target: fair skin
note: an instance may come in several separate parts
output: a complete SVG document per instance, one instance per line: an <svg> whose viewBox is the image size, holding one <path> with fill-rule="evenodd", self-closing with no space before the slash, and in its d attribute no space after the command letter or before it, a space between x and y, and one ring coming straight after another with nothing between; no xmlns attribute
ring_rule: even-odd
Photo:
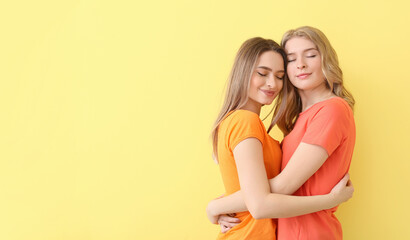
<svg viewBox="0 0 410 240"><path fill-rule="evenodd" d="M306 110L313 105L319 102L335 96L326 85L325 81L325 77L322 71L321 58L320 54L313 42L305 38L299 37L294 37L286 42L286 50L288 57L288 63L287 72L292 85L297 88L302 101L302 111Z"/></svg>
<svg viewBox="0 0 410 240"><path fill-rule="evenodd" d="M334 97L334 94L327 88L321 66L321 56L314 43L307 39L300 37L294 37L287 42L285 47L288 57L288 62L287 73L292 84L297 88L302 100L302 111L321 101ZM320 146L304 143L302 142L297 148L286 167L281 173L274 178L269 180L268 185L264 186L271 192L283 194L292 194L299 188L321 167L328 157L326 150ZM226 232L238 223L238 219L226 216L220 214L225 214L245 211L249 209L247 202L247 194L256 194L252 192L245 192L241 184L241 190L229 196L211 201L208 206L208 215L211 215L210 219L218 219L217 221L221 226L222 232ZM347 174L335 187L331 193L337 188L343 187L347 185L352 186ZM261 207L260 211L265 211L264 217L269 218L278 218L278 216L270 213Z"/></svg>
<svg viewBox="0 0 410 240"><path fill-rule="evenodd" d="M284 71L283 66L283 60L281 56L277 53L272 51L268 51L261 54L257 62L255 71L253 72L250 84L249 98L245 106L242 107L242 109L247 110L254 112L259 115L262 105L270 105L281 90L283 86Z"/></svg>
<svg viewBox="0 0 410 240"><path fill-rule="evenodd" d="M263 151L262 144L257 138L248 138L239 143L233 151L234 158L237 168L241 191L227 197L211 201L207 209L208 218L213 223L220 223L223 228L222 231L226 231L237 224L237 218L224 217L218 220L220 214L224 214L249 210L254 219L292 217L331 208L349 199L353 193L353 188L348 181L349 177L345 176L333 189L330 194L306 197L283 195L281 194L290 194L297 190L323 163L327 157L326 151L317 145L301 144L288 164L289 168L272 180L268 180L263 160ZM277 53L270 51L262 54L259 58L252 76L250 85L249 98L243 109L254 112L259 115L262 106L271 104L283 86L283 77L284 73L282 57ZM303 168L297 167L303 164Z"/></svg>

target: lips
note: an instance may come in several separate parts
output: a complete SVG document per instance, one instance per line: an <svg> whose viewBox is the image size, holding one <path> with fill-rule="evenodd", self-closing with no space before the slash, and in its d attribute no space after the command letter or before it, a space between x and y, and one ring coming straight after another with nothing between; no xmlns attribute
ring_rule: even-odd
<svg viewBox="0 0 410 240"><path fill-rule="evenodd" d="M260 90L268 96L270 96L270 97L275 95L275 91L266 90L262 90L262 89Z"/></svg>
<svg viewBox="0 0 410 240"><path fill-rule="evenodd" d="M303 74L298 74L296 77L300 79L304 79L310 76L312 74L310 73L301 73Z"/></svg>

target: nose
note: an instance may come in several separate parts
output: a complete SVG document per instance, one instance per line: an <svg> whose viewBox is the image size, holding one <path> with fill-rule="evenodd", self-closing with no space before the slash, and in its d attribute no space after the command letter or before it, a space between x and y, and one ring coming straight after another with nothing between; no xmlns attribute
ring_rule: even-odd
<svg viewBox="0 0 410 240"><path fill-rule="evenodd" d="M267 84L267 85L270 89L274 89L274 91L277 87L278 85L277 81L279 81L273 77L269 77L266 84Z"/></svg>
<svg viewBox="0 0 410 240"><path fill-rule="evenodd" d="M302 69L306 68L306 65L302 58L301 58L297 60L297 65L296 65L298 69Z"/></svg>

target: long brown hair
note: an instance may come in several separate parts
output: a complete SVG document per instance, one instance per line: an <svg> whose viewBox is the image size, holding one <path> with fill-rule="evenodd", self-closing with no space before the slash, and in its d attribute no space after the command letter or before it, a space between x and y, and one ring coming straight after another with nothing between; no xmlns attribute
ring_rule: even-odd
<svg viewBox="0 0 410 240"><path fill-rule="evenodd" d="M254 37L244 42L238 51L228 80L227 88L223 105L217 117L212 131L213 153L214 158L217 162L217 154L218 132L219 125L229 112L239 109L245 105L248 100L250 81L258 58L263 52L272 51L279 53L282 57L286 68L286 64L287 60L285 52L281 46L272 40L258 37ZM282 91L278 94L281 95Z"/></svg>
<svg viewBox="0 0 410 240"><path fill-rule="evenodd" d="M312 41L316 46L320 54L321 58L322 71L326 79L327 86L335 95L344 99L353 110L355 101L352 95L343 85L343 73L339 66L339 63L337 55L326 36L318 29L308 26L304 26L293 30L290 30L284 34L281 44L283 48L285 48L287 41L295 37L301 37ZM285 106L284 114L275 122L272 121L270 128L276 123L280 129L281 129L285 136L292 130L298 117L302 110L302 104L301 99L297 90L292 84L288 84L288 87L281 90L287 92L285 98L280 98L276 101L280 101Z"/></svg>

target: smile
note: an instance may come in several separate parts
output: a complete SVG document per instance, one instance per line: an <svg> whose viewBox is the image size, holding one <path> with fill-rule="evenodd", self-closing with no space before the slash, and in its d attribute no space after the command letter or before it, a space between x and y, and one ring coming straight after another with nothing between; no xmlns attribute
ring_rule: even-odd
<svg viewBox="0 0 410 240"><path fill-rule="evenodd" d="M311 74L312 73L302 73L304 74L300 74L296 76L296 77L300 79L304 79L308 78Z"/></svg>
<svg viewBox="0 0 410 240"><path fill-rule="evenodd" d="M275 92L273 91L268 90L264 90L260 89L260 91L261 91L266 95L270 97L274 96L275 94Z"/></svg>

